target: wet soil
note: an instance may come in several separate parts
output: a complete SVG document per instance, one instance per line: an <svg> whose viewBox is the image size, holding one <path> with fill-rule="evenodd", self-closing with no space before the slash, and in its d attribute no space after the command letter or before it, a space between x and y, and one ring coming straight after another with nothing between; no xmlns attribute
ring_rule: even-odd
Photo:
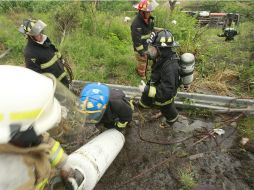
<svg viewBox="0 0 254 190"><path fill-rule="evenodd" d="M239 138L235 122L223 122L221 118L198 118L192 119L182 116L179 119L173 126L169 126L165 128L160 127L161 119L155 119L151 120L151 117L156 114L159 110L136 110L131 125L125 132L126 141L122 150L96 186L94 190L103 190L120 189L125 190L134 189L141 190L145 189L186 190L191 188L194 184L202 184L213 185L221 188L225 190L254 190L254 155L238 146ZM225 130L225 134L220 136L216 134L209 135L216 126Z"/></svg>
<svg viewBox="0 0 254 190"><path fill-rule="evenodd" d="M196 184L208 185L212 185L225 190L254 190L254 155L244 149L240 145L240 137L237 131L237 123L234 118L239 118L236 115L226 116L217 115L217 116L204 113L199 115L193 110L194 115L183 116L187 114L181 110L179 120L171 126L160 126L162 118L152 119L159 111L155 109L141 109L136 107L133 116L133 120L130 125L124 132L126 141L124 147L98 183L94 190L110 190L115 189L128 190L133 189L138 190L149 189L170 190L187 190ZM60 131L51 131L51 135L55 138L60 141L66 152L70 153L76 150L102 131L107 129L102 127L96 128L93 126L82 126L82 116L75 112L62 121ZM220 135L213 133L213 128L220 128L224 130L226 134Z"/></svg>

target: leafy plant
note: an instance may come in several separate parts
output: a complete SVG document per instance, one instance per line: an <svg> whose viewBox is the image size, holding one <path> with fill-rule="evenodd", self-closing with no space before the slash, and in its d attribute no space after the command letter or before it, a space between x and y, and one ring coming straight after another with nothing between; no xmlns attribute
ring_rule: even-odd
<svg viewBox="0 0 254 190"><path fill-rule="evenodd" d="M250 116L245 118L238 124L238 128L240 132L243 137L247 137L251 139L254 139L254 130L253 126L254 120L254 116Z"/></svg>
<svg viewBox="0 0 254 190"><path fill-rule="evenodd" d="M180 42L180 52L193 52L195 55L199 48L199 43L198 39L194 39L199 30L198 26L197 25L197 21L195 18L191 17L177 9L175 9L172 13L168 8L162 7L154 11L154 15L156 15L156 21L155 23L157 27L165 28L172 32L174 36L176 41ZM172 20L176 20L176 24L173 24Z"/></svg>
<svg viewBox="0 0 254 190"><path fill-rule="evenodd" d="M179 173L180 177L180 181L183 187L183 190L189 190L194 187L197 183L196 182L193 178L193 173L191 171L185 170L187 171L180 171Z"/></svg>

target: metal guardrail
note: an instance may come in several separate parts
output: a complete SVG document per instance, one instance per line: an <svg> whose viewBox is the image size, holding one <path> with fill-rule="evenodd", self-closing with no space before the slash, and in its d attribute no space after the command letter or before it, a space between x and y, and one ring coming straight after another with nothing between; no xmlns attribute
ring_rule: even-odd
<svg viewBox="0 0 254 190"><path fill-rule="evenodd" d="M210 109L216 112L226 113L229 112L245 112L249 114L254 114L254 99L243 99L235 97L224 96L212 95L202 94L196 93L178 92L175 101L176 106L179 107L186 107L201 108ZM139 91L138 87L128 86L119 85L113 84L106 84L112 88L119 89L123 91L126 94L127 98L131 98L140 99L141 95L140 91ZM80 91L87 82L75 80L72 83L73 89L75 89L75 91Z"/></svg>

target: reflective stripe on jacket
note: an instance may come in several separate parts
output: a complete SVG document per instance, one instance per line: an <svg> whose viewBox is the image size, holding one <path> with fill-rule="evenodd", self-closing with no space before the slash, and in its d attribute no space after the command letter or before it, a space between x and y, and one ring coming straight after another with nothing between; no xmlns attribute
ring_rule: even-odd
<svg viewBox="0 0 254 190"><path fill-rule="evenodd" d="M150 36L151 31L152 33L153 27L153 17L150 18L148 24L146 24L141 14L139 12L133 21L131 27L131 34L133 43L134 51L136 51L140 53L141 54L145 51L147 50L148 45L146 41Z"/></svg>
<svg viewBox="0 0 254 190"><path fill-rule="evenodd" d="M63 64L61 58L61 54L51 42L48 37L43 44L40 44L34 41L29 37L28 40L24 53L25 59L26 67L35 71L39 73L50 73L52 74L61 81L61 80L67 76L67 72L66 72Z"/></svg>

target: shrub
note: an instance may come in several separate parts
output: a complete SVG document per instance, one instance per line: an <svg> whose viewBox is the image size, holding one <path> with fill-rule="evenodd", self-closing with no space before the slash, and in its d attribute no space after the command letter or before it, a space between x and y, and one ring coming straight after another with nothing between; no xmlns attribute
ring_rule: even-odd
<svg viewBox="0 0 254 190"><path fill-rule="evenodd" d="M194 39L199 29L196 24L196 19L187 15L188 14L182 13L179 9L175 9L172 13L168 8L163 7L156 10L155 9L154 15L156 15L156 21L155 23L157 27L160 27L165 28L172 32L175 38L180 44L180 52L191 52L195 54L198 50L199 46L198 39ZM178 22L175 24L171 23L174 19Z"/></svg>
<svg viewBox="0 0 254 190"><path fill-rule="evenodd" d="M4 45L5 49L12 49L9 55L7 56L10 56L17 60L11 62L15 63L22 63L22 54L24 45L26 41L25 37L18 32L18 27L14 24L12 20L7 18L3 16L0 16L0 28L4 28L0 30L0 44Z"/></svg>
<svg viewBox="0 0 254 190"><path fill-rule="evenodd" d="M79 2L71 2L67 3L64 3L57 8L54 12L53 16L54 20L55 31L55 35L59 35L59 33L62 33L63 38L65 37L66 33L70 32L74 30L78 27L81 22L83 16L82 13L81 7Z"/></svg>

